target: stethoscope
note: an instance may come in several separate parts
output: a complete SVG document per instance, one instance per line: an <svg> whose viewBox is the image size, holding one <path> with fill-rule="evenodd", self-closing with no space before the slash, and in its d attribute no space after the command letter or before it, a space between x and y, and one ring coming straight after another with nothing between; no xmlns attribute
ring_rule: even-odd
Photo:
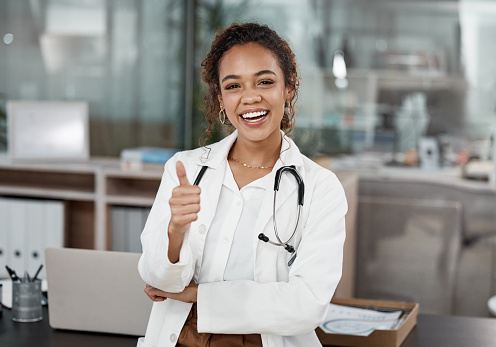
<svg viewBox="0 0 496 347"><path fill-rule="evenodd" d="M304 201L304 182L294 165L289 166L284 166L278 169L276 172L274 184L273 218L274 231L277 242L271 240L263 233L259 233L258 238L262 241L277 246L282 246L291 254L295 253L288 264L290 267L296 256L295 248L289 244L295 236L298 226ZM287 172L292 174L296 180L298 185L298 213L294 229L289 239L284 243L279 236L276 219L276 198L283 172ZM198 186L208 166L203 166L197 176L193 184Z"/></svg>

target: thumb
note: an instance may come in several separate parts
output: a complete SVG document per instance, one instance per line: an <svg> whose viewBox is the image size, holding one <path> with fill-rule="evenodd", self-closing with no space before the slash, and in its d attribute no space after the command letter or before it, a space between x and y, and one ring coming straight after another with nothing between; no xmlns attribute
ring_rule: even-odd
<svg viewBox="0 0 496 347"><path fill-rule="evenodd" d="M186 175L186 171L182 162L180 161L179 160L176 164L176 171L179 182L181 186L186 186L190 185Z"/></svg>

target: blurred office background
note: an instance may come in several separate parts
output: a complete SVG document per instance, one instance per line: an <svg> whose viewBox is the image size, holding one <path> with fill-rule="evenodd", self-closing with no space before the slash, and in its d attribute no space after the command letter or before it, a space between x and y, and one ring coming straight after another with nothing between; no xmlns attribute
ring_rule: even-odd
<svg viewBox="0 0 496 347"><path fill-rule="evenodd" d="M9 100L85 100L89 104L91 156L117 157L124 148L147 146L185 149L196 147L203 128L203 88L200 76L200 64L218 28L236 21L256 21L268 24L288 40L298 59L301 75L296 127L293 137L304 153L336 171L353 173L359 176L356 229L356 296L401 300L420 301L423 312L488 316L487 300L495 293L494 238L496 231L496 205L494 195L494 146L496 103L496 2L472 0L447 1L389 0L0 0L0 151L6 148L5 103Z"/></svg>

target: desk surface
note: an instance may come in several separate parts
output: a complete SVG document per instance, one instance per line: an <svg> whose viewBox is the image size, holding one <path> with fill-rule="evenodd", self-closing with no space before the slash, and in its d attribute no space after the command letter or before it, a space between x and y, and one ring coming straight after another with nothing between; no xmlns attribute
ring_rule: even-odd
<svg viewBox="0 0 496 347"><path fill-rule="evenodd" d="M3 309L3 315L0 319L0 346L19 347L64 347L68 346L75 347L100 346L113 347L136 347L137 337L108 334L55 330L50 327L48 321L48 309L44 307L44 320L34 323L16 323L11 320L11 311ZM453 347L485 347L494 345L496 338L496 319L488 318L480 318L430 315L420 314L418 318L418 323L400 347L442 347L446 346Z"/></svg>

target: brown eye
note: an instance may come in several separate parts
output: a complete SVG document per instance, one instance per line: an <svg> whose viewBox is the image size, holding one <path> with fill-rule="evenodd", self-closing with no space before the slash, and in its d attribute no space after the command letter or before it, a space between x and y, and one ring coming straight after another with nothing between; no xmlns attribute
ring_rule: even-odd
<svg viewBox="0 0 496 347"><path fill-rule="evenodd" d="M262 85L270 85L274 83L273 81L269 80L264 80L259 83Z"/></svg>

